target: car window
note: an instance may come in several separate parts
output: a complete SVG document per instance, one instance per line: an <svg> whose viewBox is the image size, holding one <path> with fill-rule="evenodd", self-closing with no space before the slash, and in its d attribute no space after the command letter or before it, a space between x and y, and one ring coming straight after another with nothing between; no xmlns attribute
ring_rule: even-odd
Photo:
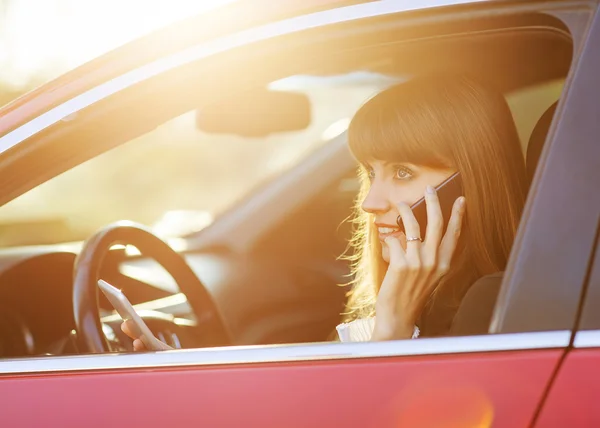
<svg viewBox="0 0 600 428"><path fill-rule="evenodd" d="M49 244L82 240L108 223L126 219L150 226L162 237L177 237L198 231L210 224L222 212L264 182L284 172L319 147L345 131L351 117L364 101L391 83L400 81L401 77L357 72L344 75L325 77L303 75L291 76L272 83L272 88L284 91L298 91L306 94L311 101L312 120L307 129L255 138L209 134L196 128L196 111L190 111L163 124L153 131L89 161L49 181L5 205L0 210L0 246ZM564 79L525 87L505 94L513 113L525 153L529 136L538 119L548 106L558 99Z"/></svg>
<svg viewBox="0 0 600 428"><path fill-rule="evenodd" d="M167 122L150 132L68 171L5 205L0 211L0 246L47 244L82 240L108 223L125 219L151 226L159 236L176 237L198 231L210 224L223 211L267 180L283 173L300 160L345 131L351 117L362 102L391 80L382 75L357 72L339 76L326 77L298 75L272 82L272 90L302 92L310 99L312 119L307 129L258 137L212 134L199 130L196 125L196 111L190 111Z"/></svg>
<svg viewBox="0 0 600 428"><path fill-rule="evenodd" d="M390 43L377 59L370 58L357 65L355 61L328 68L313 67L310 73L289 76L270 82L269 88L275 91L305 93L310 100L311 114L309 126L303 130L251 138L229 135L217 135L200 131L197 126L198 111L191 110L168 121L151 131L90 160L41 185L0 208L0 246L35 245L84 240L100 228L113 221L127 219L151 226L156 234L163 237L179 237L203 229L262 185L287 174L296 165L334 143L336 137L344 133L352 116L365 101L392 83L401 83L420 73L445 70L445 61L459 62L450 55L431 67L431 61L395 61ZM290 330L298 334L293 338L307 338L305 324L319 324L319 332L331 326L331 316L314 321L311 317L287 317L283 312L307 305L336 316L344 309L342 300L331 300L320 306L315 304L316 289L330 289L351 278L340 276L338 271L332 272L331 266L339 255L315 252L321 259L305 259L313 265L303 265L275 281L265 275L241 285L254 292L255 285L271 286L263 301L274 294L287 292L297 300L274 303L267 309L249 308L247 327L253 333L252 340L241 344L269 343L257 329L279 329L281 343L291 336ZM530 136L541 115L560 97L568 68L561 57L555 70L518 78L495 75L514 116L524 155L527 151ZM315 199L308 199L298 211L278 220L290 230L301 230L296 223L285 223L300 216L316 222L330 213L310 204ZM344 193L342 208L351 198L347 189L357 190L354 182L344 170L339 183L330 183L334 192ZM281 235L270 237L275 249L268 256L282 252ZM514 60L510 49L499 63L505 66L524 62ZM457 42L453 41L455 52L468 52ZM227 311L236 312L232 297L227 303ZM481 61L476 55L470 62L474 69ZM538 58L531 58L530 68L535 69ZM531 42L529 53L537 47L537 39ZM306 250L313 243L306 233ZM241 317L234 321L243 326L246 319ZM476 71L484 76L489 69L481 68ZM252 301L260 301L262 295L257 292ZM502 41L504 47L511 46L508 38ZM152 309L162 310L160 305L152 304ZM269 309L277 316L270 319ZM484 43L472 47L487 48ZM496 52L488 47L484 52ZM266 263L279 268L280 264Z"/></svg>
<svg viewBox="0 0 600 428"><path fill-rule="evenodd" d="M506 98L513 115L519 136L523 149L523 153L526 154L528 145L532 132L539 120L547 109L558 100L562 92L564 85L564 79L551 80L551 81L529 86L506 94Z"/></svg>

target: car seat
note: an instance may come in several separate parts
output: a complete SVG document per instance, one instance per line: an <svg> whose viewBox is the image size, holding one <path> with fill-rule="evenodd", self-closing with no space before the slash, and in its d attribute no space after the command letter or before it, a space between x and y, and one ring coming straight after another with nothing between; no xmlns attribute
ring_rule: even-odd
<svg viewBox="0 0 600 428"><path fill-rule="evenodd" d="M557 100L543 114L538 121L531 134L527 148L526 159L527 177L528 175L529 185L532 182L547 135L557 106L558 102Z"/></svg>

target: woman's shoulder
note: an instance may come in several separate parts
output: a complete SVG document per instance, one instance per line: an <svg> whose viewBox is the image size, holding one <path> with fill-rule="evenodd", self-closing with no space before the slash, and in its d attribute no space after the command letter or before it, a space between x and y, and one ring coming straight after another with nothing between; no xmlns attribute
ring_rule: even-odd
<svg viewBox="0 0 600 428"><path fill-rule="evenodd" d="M504 272L498 272L493 274L487 275L477 280L469 289L464 296L456 313L452 323L450 334L454 336L480 335L488 333L489 327L502 281Z"/></svg>

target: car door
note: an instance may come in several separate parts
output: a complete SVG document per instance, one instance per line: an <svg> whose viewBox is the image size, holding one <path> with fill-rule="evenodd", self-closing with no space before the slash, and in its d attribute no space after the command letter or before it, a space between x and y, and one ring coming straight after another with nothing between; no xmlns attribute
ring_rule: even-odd
<svg viewBox="0 0 600 428"><path fill-rule="evenodd" d="M365 427L410 426L525 426L530 424L571 339L578 301L587 267L562 257L563 236L546 238L555 231L554 218L564 219L587 202L587 194L570 191L576 183L568 180L558 195L552 186L558 161L570 168L592 159L584 152L593 134L577 135L580 145L568 146L572 130L565 106L581 97L592 100L592 93L578 90L585 58L575 62L557 124L558 130L545 151L501 293L491 333L485 336L441 338L373 343L331 343L285 346L240 347L130 354L47 357L0 361L0 390L3 422L10 426L98 426L115 425L144 426L280 426L293 427L358 426ZM294 25L321 26L373 16L403 14L404 2L379 2L311 15L301 21L283 21L270 29L272 38ZM591 251L587 241L576 235L568 248L586 256ZM570 282L542 284L546 277L565 269ZM445 6L448 2L430 2L429 19L439 18L435 6ZM540 307L548 315L537 320L523 315ZM26 141L33 124L19 134ZM579 118L591 127L592 118L584 115ZM14 140L13 149L19 150L22 141ZM552 210L547 210L548 199L553 198ZM558 159L568 149L570 157ZM505 14L511 10L494 5ZM68 105L61 114L71 115ZM563 301L554 301L563 292ZM457 11L465 13L464 3Z"/></svg>
<svg viewBox="0 0 600 428"><path fill-rule="evenodd" d="M600 410L597 405L597 398L600 393L600 377L598 373L598 367L600 363L600 320L597 307L600 302L600 256L598 234L596 230L596 242L581 317L579 323L579 330L575 335L571 348L554 375L554 380L546 398L543 403L536 427L562 427L566 426L581 427L591 427L600 425Z"/></svg>
<svg viewBox="0 0 600 428"><path fill-rule="evenodd" d="M600 393L600 378L598 368L600 364L600 313L598 309L600 302L600 199L593 189L588 203L580 208L590 219L582 229L582 233L587 233L592 243L592 250L588 258L581 254L582 261L589 263L586 273L586 287L582 293L580 314L577 324L578 330L571 343L571 348L554 376L554 380L542 407L536 425L537 427L596 426L600 425L600 411L597 404L597 398ZM576 127L581 134L575 141L586 148L590 161L581 163L581 178L597 184L600 164L600 151L597 142L597 136L600 129L596 119L600 108L599 102L600 90L596 77L600 71L600 56L598 52L600 45L600 21L597 15L582 57L581 69L576 82L579 97L571 104L566 105L564 114L571 116L569 120L571 126Z"/></svg>
<svg viewBox="0 0 600 428"><path fill-rule="evenodd" d="M591 427L600 425L600 412L596 402L600 392L600 378L598 370L600 363L600 313L598 309L600 301L600 200L593 186L583 190L579 184L577 192L589 193L589 200L576 208L568 221L576 227L580 236L579 240L591 249L572 254L579 264L587 266L584 276L585 287L580 291L579 315L575 322L577 331L570 343L570 347L553 375L553 381L541 405L534 426L539 427ZM560 122L556 128L555 140L569 141L568 147L572 149L576 146L582 157L577 162L577 178L579 182L597 183L599 179L600 151L596 138L600 131L597 119L600 106L600 89L596 77L600 71L600 57L597 52L600 47L600 20L597 13L580 60L579 68L572 85L571 95L564 103Z"/></svg>

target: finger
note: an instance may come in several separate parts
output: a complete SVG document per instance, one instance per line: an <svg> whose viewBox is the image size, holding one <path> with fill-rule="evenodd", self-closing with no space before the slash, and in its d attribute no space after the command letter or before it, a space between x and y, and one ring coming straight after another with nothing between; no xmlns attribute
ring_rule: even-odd
<svg viewBox="0 0 600 428"><path fill-rule="evenodd" d="M389 266L394 269L403 269L406 265L406 257L405 252L398 237L390 236L385 239L386 246L388 246L389 256Z"/></svg>
<svg viewBox="0 0 600 428"><path fill-rule="evenodd" d="M459 239L462 227L462 223L466 206L464 197L460 197L454 203L451 216L448 225L448 227L440 245L438 261L438 265L442 273L446 273L448 269Z"/></svg>
<svg viewBox="0 0 600 428"><path fill-rule="evenodd" d="M404 227L407 243L406 259L410 261L415 261L419 259L419 251L421 244L420 237L421 239L420 227L409 205L405 203L398 204L398 208Z"/></svg>
<svg viewBox="0 0 600 428"><path fill-rule="evenodd" d="M121 325L121 330L128 336L132 339L136 339L139 337L135 334L135 330L132 325L133 321L129 320L125 320Z"/></svg>
<svg viewBox="0 0 600 428"><path fill-rule="evenodd" d="M405 252L398 237L390 236L386 238L385 242L388 247L389 255L389 265L378 292L378 302L381 298L381 302L395 302L399 287L404 282L403 278L406 268Z"/></svg>
<svg viewBox="0 0 600 428"><path fill-rule="evenodd" d="M427 225L424 246L429 249L437 252L443 233L443 216L436 190L432 186L428 186L425 193L425 199L427 215Z"/></svg>
<svg viewBox="0 0 600 428"><path fill-rule="evenodd" d="M134 351L145 351L146 349L146 348L143 342L139 339L135 339L133 342L133 345Z"/></svg>

